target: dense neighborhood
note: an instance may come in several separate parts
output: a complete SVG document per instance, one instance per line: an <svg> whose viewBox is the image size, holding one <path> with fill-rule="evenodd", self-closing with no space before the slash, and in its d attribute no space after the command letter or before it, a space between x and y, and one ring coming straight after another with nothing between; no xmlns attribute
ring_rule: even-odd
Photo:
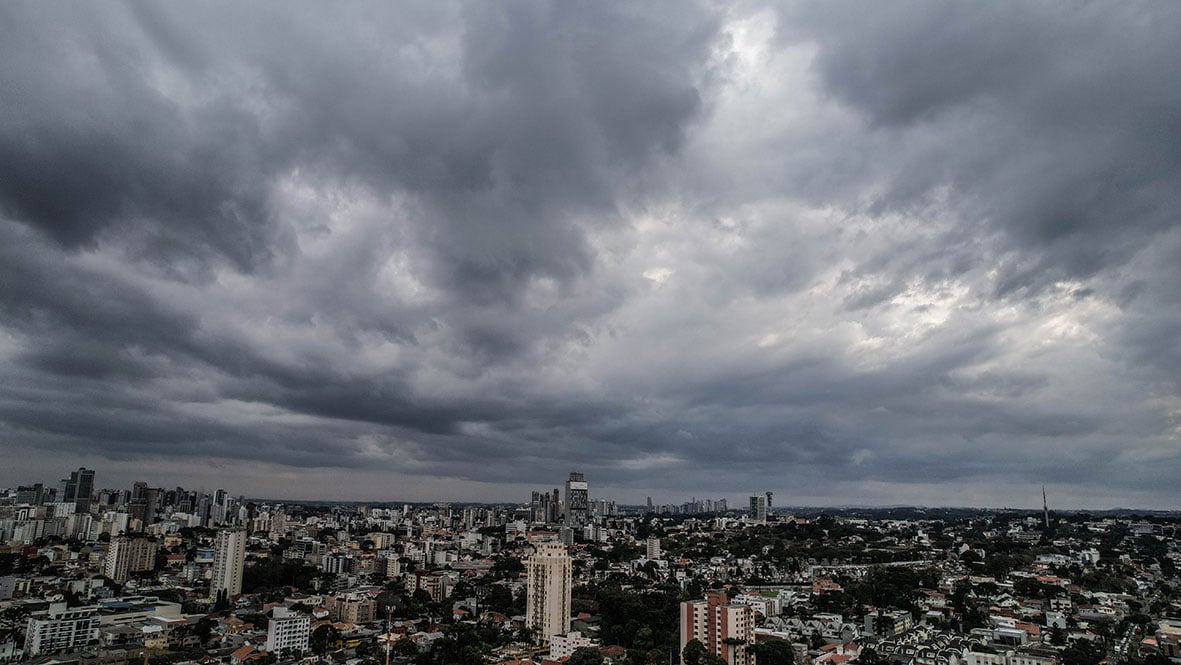
<svg viewBox="0 0 1181 665"><path fill-rule="evenodd" d="M520 505L320 505L270 502L138 485L130 490L92 490L93 477L76 474L72 497L38 486L15 488L0 495L0 661L89 665L213 663L229 664L312 663L494 664L595 663L718 665L1072 665L1181 663L1181 587L1176 514L953 509L775 509L759 494L739 511L718 500L628 507L589 499L580 474L573 474L566 493L543 493Z"/></svg>

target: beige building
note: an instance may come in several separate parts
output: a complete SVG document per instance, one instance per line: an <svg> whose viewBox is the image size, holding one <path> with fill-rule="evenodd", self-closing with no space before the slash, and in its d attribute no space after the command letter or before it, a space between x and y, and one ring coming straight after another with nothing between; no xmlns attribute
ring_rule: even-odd
<svg viewBox="0 0 1181 665"><path fill-rule="evenodd" d="M335 620L356 624L361 624L371 622L375 619L376 609L376 602L371 598L363 596L350 594L338 595L332 600L331 615Z"/></svg>
<svg viewBox="0 0 1181 665"><path fill-rule="evenodd" d="M241 594L247 536L246 530L239 528L218 530L215 545L215 553L213 573L210 589L210 597L219 602Z"/></svg>
<svg viewBox="0 0 1181 665"><path fill-rule="evenodd" d="M131 573L154 570L155 566L155 559L158 548L156 542L145 538L135 538L119 537L111 540L106 553L104 563L104 576L121 585L128 580Z"/></svg>
<svg viewBox="0 0 1181 665"><path fill-rule="evenodd" d="M548 644L552 636L570 633L570 619L572 564L565 546L560 543L549 542L536 545L534 554L526 560L527 580L526 626L536 631L536 639L542 644Z"/></svg>

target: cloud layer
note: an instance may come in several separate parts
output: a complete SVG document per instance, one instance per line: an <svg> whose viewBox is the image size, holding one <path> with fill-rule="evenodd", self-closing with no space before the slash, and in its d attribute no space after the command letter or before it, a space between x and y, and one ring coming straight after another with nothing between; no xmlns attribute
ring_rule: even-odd
<svg viewBox="0 0 1181 665"><path fill-rule="evenodd" d="M777 502L1035 505L1041 483L1066 505L1173 507L1181 460L1181 147L1180 10L1168 4L739 4L430 3L398 5L56 7L22 2L0 8L0 329L0 447L12 460L0 483L50 479L83 462L99 469L101 485L143 480L230 488L251 495L354 499L505 499L557 484L571 468L586 472L597 494L628 501L777 491Z"/></svg>

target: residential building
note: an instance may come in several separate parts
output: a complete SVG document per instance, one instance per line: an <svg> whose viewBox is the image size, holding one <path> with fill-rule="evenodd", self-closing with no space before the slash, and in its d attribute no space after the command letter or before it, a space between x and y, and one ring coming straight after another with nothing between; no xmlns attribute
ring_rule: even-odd
<svg viewBox="0 0 1181 665"><path fill-rule="evenodd" d="M295 612L286 607L279 606L273 609L268 625L266 645L266 651L280 655L285 650L290 649L296 652L303 652L308 650L311 630L311 616Z"/></svg>
<svg viewBox="0 0 1181 665"><path fill-rule="evenodd" d="M156 541L145 538L137 538L117 537L110 542L104 560L104 576L119 584L125 583L132 573L154 570L158 547Z"/></svg>
<svg viewBox="0 0 1181 665"><path fill-rule="evenodd" d="M707 652L715 654L731 665L753 665L753 656L748 649L754 642L754 613L750 607L730 603L726 593L721 591L711 591L701 600L682 602L680 613L680 653L692 639L701 642Z"/></svg>
<svg viewBox="0 0 1181 665"><path fill-rule="evenodd" d="M210 588L210 597L219 602L227 600L231 597L241 594L247 536L246 530L240 528L220 529L216 536L213 575Z"/></svg>
<svg viewBox="0 0 1181 665"><path fill-rule="evenodd" d="M376 613L376 604L375 600L367 596L352 594L343 594L333 598L330 610L332 617L339 621L357 624L361 624L374 621Z"/></svg>
<svg viewBox="0 0 1181 665"><path fill-rule="evenodd" d="M553 635L570 633L570 615L572 563L565 546L555 541L537 544L534 554L526 560L527 580L526 626L535 631L535 636L539 643L548 645Z"/></svg>
<svg viewBox="0 0 1181 665"><path fill-rule="evenodd" d="M661 544L661 540L658 538L648 538L646 541L646 559L658 559L662 557Z"/></svg>
<svg viewBox="0 0 1181 665"><path fill-rule="evenodd" d="M38 655L82 648L86 646L93 640L99 640L99 616L95 607L85 607L68 609L65 603L56 603L51 605L45 618L30 617L26 626L25 657L30 658Z"/></svg>
<svg viewBox="0 0 1181 665"><path fill-rule="evenodd" d="M597 642L588 637L584 637L580 631L573 631L566 634L559 634L551 636L549 660L554 661L573 655L574 651L580 648L593 647L597 646Z"/></svg>

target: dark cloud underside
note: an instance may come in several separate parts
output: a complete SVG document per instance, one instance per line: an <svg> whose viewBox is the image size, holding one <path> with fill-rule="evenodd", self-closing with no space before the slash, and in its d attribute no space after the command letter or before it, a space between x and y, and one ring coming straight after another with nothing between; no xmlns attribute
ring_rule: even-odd
<svg viewBox="0 0 1181 665"><path fill-rule="evenodd" d="M1173 72L1181 39L1181 10L1170 4L888 3L695 4L480 3L58 6L29 2L0 5L0 10L0 448L17 460L0 483L50 479L83 458L116 483L149 469L213 486L230 478L270 495L375 498L515 498L523 485L550 486L575 467L620 499L776 490L783 501L1022 504L1011 492L1044 482L1077 504L1170 506L1181 459L1177 288L1181 280L1181 81Z"/></svg>

